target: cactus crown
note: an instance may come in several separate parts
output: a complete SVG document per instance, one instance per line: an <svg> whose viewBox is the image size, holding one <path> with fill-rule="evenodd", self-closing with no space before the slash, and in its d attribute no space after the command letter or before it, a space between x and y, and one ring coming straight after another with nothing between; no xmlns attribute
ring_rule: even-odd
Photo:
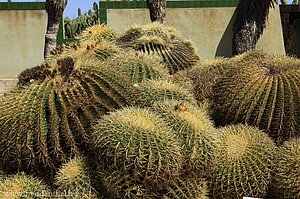
<svg viewBox="0 0 300 199"><path fill-rule="evenodd" d="M256 61L239 62L240 66L228 71L215 86L214 107L214 119L217 125L224 125L230 123L245 123L257 126L265 131L279 144L293 136L297 135L300 128L300 116L296 110L298 109L298 100L299 86L297 76L300 72L300 61L294 58L279 56L269 56L265 55L266 58L260 58L257 65Z"/></svg>
<svg viewBox="0 0 300 199"><path fill-rule="evenodd" d="M144 26L138 26L130 28L126 33L117 40L119 45L124 48L131 48L138 51L149 54L157 54L162 58L164 63L168 66L169 72L172 74L178 71L183 69L188 68L194 65L199 61L199 57L196 51L191 42L185 40L173 29L162 25L157 23Z"/></svg>
<svg viewBox="0 0 300 199"><path fill-rule="evenodd" d="M216 198L242 198L245 196L258 197L264 197L271 179L271 174L274 164L275 153L277 149L275 145L267 135L259 130L253 127L241 125L237 125L235 126L228 126L220 129L220 135L217 140L218 144L216 145L215 156L215 165L213 170L213 174L210 181L212 190L212 195Z"/></svg>

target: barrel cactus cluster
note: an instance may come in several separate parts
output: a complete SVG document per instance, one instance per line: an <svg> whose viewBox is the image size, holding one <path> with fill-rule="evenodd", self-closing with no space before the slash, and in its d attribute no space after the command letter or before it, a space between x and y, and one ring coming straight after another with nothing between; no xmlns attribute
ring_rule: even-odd
<svg viewBox="0 0 300 199"><path fill-rule="evenodd" d="M127 199L243 199L243 197L286 199L299 198L300 168L298 162L299 157L300 105L300 60L292 57L268 55L260 51L254 51L230 58L219 58L201 61L193 45L173 29L164 25L154 23L149 25L137 25L130 28L124 33L117 33L110 26L98 25L91 27L78 36L73 43L59 46L40 65L24 70L19 74L17 87L0 99L0 198L36 198Z"/></svg>

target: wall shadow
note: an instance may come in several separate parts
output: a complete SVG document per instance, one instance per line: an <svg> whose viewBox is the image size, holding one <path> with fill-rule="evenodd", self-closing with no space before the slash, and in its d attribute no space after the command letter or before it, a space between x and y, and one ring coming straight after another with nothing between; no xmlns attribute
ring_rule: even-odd
<svg viewBox="0 0 300 199"><path fill-rule="evenodd" d="M232 57L232 43L233 33L232 29L235 18L235 11L231 18L227 26L225 31L224 32L216 50L215 56L218 57Z"/></svg>

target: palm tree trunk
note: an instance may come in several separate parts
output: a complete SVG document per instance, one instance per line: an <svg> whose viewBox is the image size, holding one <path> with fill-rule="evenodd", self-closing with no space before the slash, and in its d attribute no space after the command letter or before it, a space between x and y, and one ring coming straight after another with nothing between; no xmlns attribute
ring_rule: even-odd
<svg viewBox="0 0 300 199"><path fill-rule="evenodd" d="M258 28L255 21L253 19L252 21L246 22L240 27L240 29L235 32L234 31L232 46L232 51L233 55L237 55L255 49L256 44L259 37L259 33Z"/></svg>
<svg viewBox="0 0 300 199"><path fill-rule="evenodd" d="M254 49L256 46L258 40L262 34L265 28L267 19L269 13L269 9L274 6L275 0L240 0L240 1L236 9L236 16L235 21L233 27L232 52L233 55L237 55Z"/></svg>
<svg viewBox="0 0 300 199"><path fill-rule="evenodd" d="M166 1L164 0L147 0L147 6L149 10L150 14L150 18L152 22L158 21L159 22L165 24L166 22Z"/></svg>
<svg viewBox="0 0 300 199"><path fill-rule="evenodd" d="M59 24L61 19L63 15L63 12L67 4L67 0L46 0L46 10L48 14L47 29L47 31L45 37L44 55L45 59L49 54L56 46L57 35L59 28Z"/></svg>

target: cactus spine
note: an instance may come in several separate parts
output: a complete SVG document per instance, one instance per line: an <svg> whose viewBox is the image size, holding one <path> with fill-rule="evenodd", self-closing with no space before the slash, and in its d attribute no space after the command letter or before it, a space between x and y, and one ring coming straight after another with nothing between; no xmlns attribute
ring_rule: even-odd
<svg viewBox="0 0 300 199"><path fill-rule="evenodd" d="M275 152L278 150L270 138L266 134L255 128L248 126L238 125L236 126L228 126L220 129L220 135L215 153L215 164L212 175L210 178L210 184L212 192L212 198L232 199L232 198L241 199L245 196L259 198L264 198L271 179L271 173L274 167Z"/></svg>

